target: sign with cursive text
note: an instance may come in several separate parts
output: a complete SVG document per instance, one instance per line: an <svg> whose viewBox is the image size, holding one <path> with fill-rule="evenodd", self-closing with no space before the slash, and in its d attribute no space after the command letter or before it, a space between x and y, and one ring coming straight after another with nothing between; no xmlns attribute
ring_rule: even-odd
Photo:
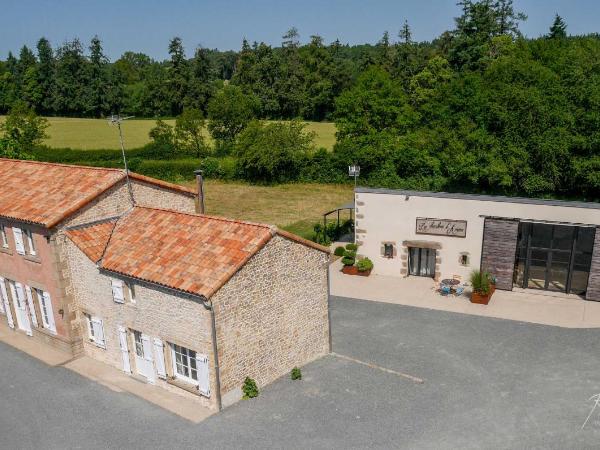
<svg viewBox="0 0 600 450"><path fill-rule="evenodd" d="M420 234L437 235L455 237L466 237L467 221L461 220L440 219L430 218L416 218L416 233Z"/></svg>

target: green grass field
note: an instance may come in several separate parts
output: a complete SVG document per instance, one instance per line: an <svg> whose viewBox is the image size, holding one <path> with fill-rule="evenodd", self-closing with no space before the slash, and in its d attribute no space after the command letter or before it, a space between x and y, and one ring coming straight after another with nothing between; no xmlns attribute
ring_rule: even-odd
<svg viewBox="0 0 600 450"><path fill-rule="evenodd" d="M44 142L51 147L58 148L68 148L89 150L94 149L119 149L118 133L116 127L109 125L107 120L101 119L70 118L50 117L47 132L49 138ZM131 119L123 123L124 140L126 148L131 149L140 147L149 142L148 132L156 125L154 120ZM335 124L327 122L307 122L307 130L316 133L315 144L319 147L324 147L331 150L335 142ZM165 120L173 126L175 120ZM204 136L210 139L207 131Z"/></svg>
<svg viewBox="0 0 600 450"><path fill-rule="evenodd" d="M206 205L206 213L244 220L272 224L299 235L308 239L312 237L314 224L322 221L322 214L335 208L352 201L354 188L350 185L311 184L285 184L273 186L258 186L235 182L225 182L217 180L207 180L205 185ZM195 183L191 182L186 185L195 189ZM343 219L347 218L347 212L343 212Z"/></svg>

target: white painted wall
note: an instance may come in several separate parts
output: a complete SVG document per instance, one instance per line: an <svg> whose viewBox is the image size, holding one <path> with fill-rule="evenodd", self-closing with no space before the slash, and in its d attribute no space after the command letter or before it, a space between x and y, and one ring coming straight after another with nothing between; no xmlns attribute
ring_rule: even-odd
<svg viewBox="0 0 600 450"><path fill-rule="evenodd" d="M402 260L402 241L407 240L422 240L440 242L443 248L437 252L441 259L441 277L446 278L456 274L467 280L471 270L478 269L480 264L484 221L484 216L492 216L600 225L600 209L593 209L563 206L503 202L485 200L473 200L418 196L414 195L409 196L394 194L357 192L355 196L357 241L363 241L358 253L368 257L374 262L374 274L401 276ZM415 234L416 217L463 220L467 220L467 229L466 238ZM392 259L384 258L380 252L381 244L386 241L395 242L398 255ZM464 267L459 264L460 252L470 252L470 266ZM358 233L363 229L366 233Z"/></svg>

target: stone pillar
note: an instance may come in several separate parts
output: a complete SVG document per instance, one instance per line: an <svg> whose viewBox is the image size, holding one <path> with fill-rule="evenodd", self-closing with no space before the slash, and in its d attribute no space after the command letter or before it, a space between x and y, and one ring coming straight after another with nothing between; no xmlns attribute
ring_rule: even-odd
<svg viewBox="0 0 600 450"><path fill-rule="evenodd" d="M594 244L591 263L586 296L586 300L600 301L600 233L597 227L595 234Z"/></svg>
<svg viewBox="0 0 600 450"><path fill-rule="evenodd" d="M516 220L486 218L484 224L483 240L481 266L481 270L490 272L496 279L496 288L506 290L512 290L513 284L513 275L515 262L519 222Z"/></svg>

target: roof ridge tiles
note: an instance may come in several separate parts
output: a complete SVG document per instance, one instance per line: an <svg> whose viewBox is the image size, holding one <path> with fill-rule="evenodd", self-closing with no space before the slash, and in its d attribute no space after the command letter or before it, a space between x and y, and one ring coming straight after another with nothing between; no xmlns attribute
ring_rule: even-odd
<svg viewBox="0 0 600 450"><path fill-rule="evenodd" d="M124 169L104 167L92 166L79 165L62 163L43 161L33 160L24 160L20 159L4 158L0 157L0 161L14 162L30 164L45 165L62 167L75 168L94 170L102 171L106 171L114 173L121 173L125 175Z"/></svg>
<svg viewBox="0 0 600 450"><path fill-rule="evenodd" d="M136 205L135 208L155 210L178 214L192 217L205 218L224 222L233 223L258 227L264 228L270 230L273 234L277 233L277 227L273 225L263 223L247 221L220 216L211 215L207 214L193 213L186 212L165 208L154 207L141 205Z"/></svg>

